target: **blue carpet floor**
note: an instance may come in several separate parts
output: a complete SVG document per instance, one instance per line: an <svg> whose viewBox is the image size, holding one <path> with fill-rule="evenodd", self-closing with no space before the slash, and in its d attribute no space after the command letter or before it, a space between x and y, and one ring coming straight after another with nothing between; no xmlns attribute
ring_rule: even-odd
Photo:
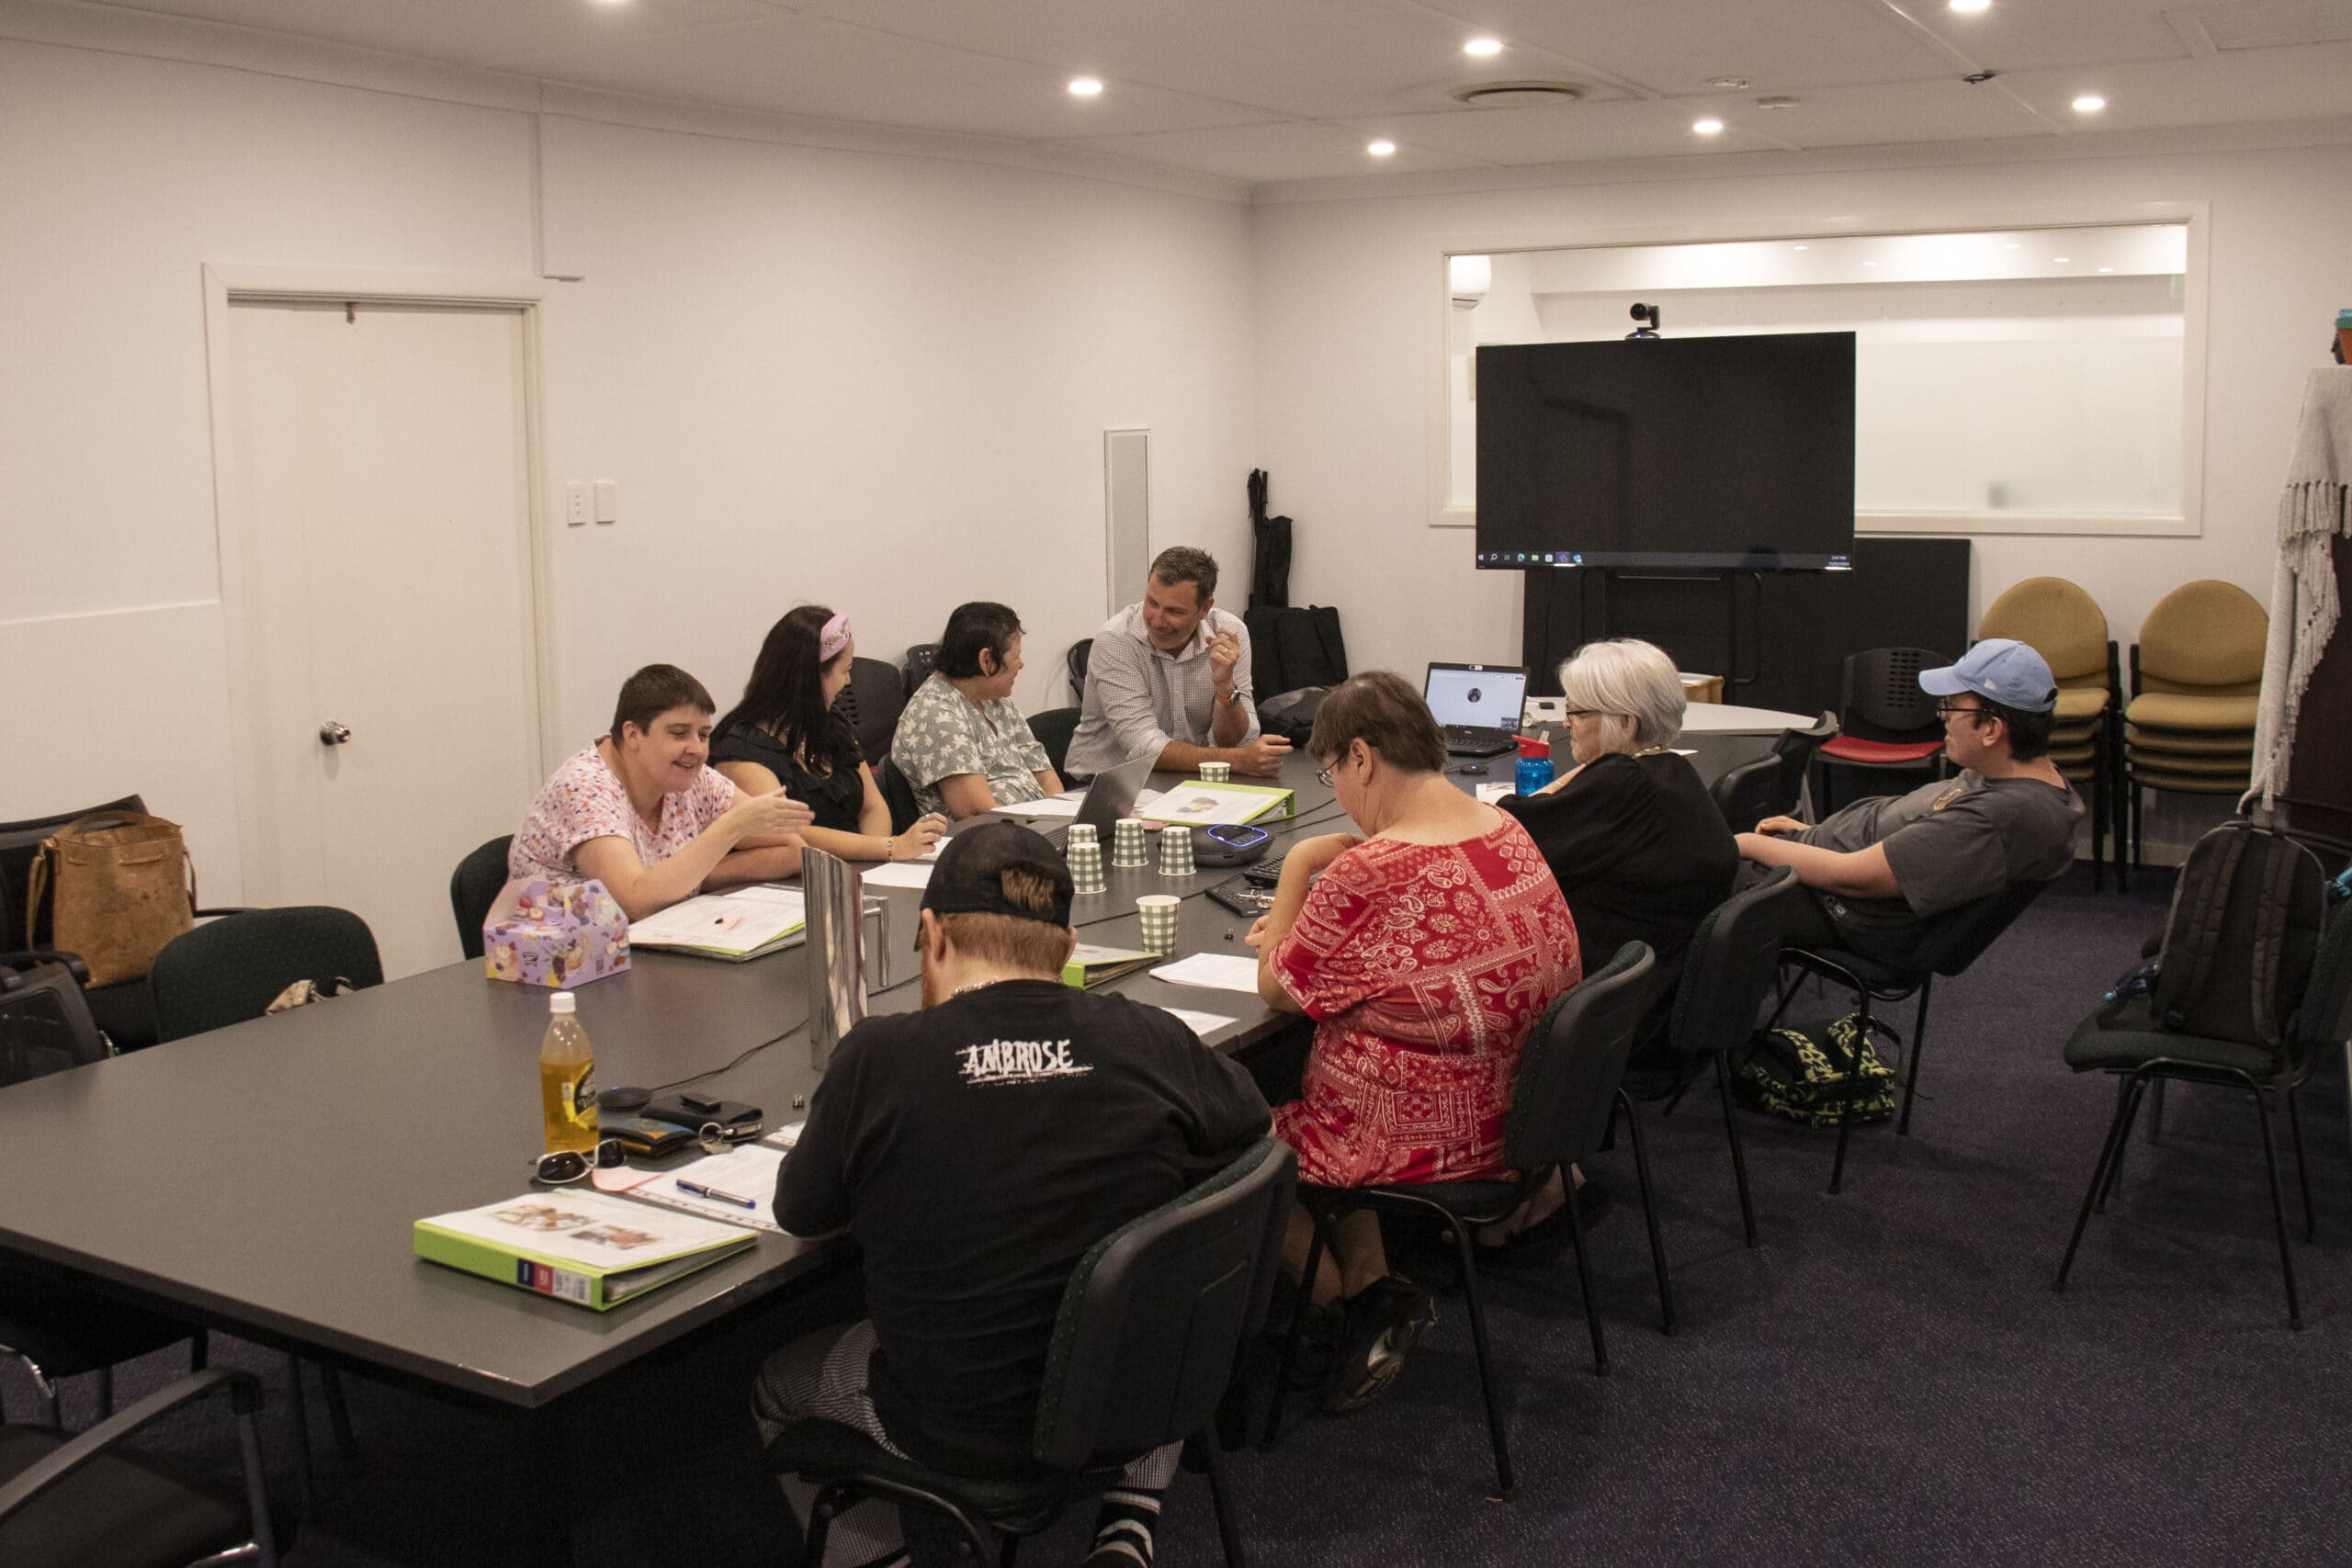
<svg viewBox="0 0 2352 1568"><path fill-rule="evenodd" d="M2080 870L2041 900L1968 976L1939 983L1911 1136L1881 1125L1858 1134L1843 1195L1826 1195L1830 1138L1745 1116L1763 1245L1745 1249L1713 1089L1662 1122L1645 1106L1682 1326L1661 1336L1626 1147L1597 1168L1621 1200L1594 1241L1613 1371L1594 1377L1572 1267L1492 1279L1489 1302L1522 1490L1514 1504L1496 1504L1464 1314L1454 1298L1388 1398L1352 1416L1295 1420L1277 1450L1234 1455L1238 1507L1254 1562L1284 1565L1623 1563L2335 1563L2352 1561L2352 1528L2331 1506L2352 1440L2352 1226L2342 1065L2331 1061L2301 1094L2320 1239L2294 1245L2309 1330L2289 1333L2253 1111L2245 1095L2173 1089L2159 1146L2135 1141L2119 1202L2094 1221L2066 1294L2048 1288L2114 1100L2110 1080L2068 1074L2058 1048L2162 917L2164 886L2095 896ZM575 1416L577 1551L584 1564L792 1562L792 1525L752 1451L743 1408L751 1369L806 1303L784 1303L635 1370ZM351 1378L361 1458L334 1455L312 1393L322 1496L288 1561L307 1568L490 1563L516 1556L527 1524L512 1505L524 1468L514 1431L496 1417ZM1171 1495L1159 1560L1172 1565L1218 1561L1204 1485L1187 1474ZM273 1484L291 1496L285 1359L218 1338L215 1359L253 1368L269 1382ZM226 1466L234 1450L199 1422L181 1421L164 1438L185 1457ZM1023 1562L1074 1562L1089 1520L1073 1518L1023 1552ZM126 1398L176 1370L168 1352L125 1371ZM13 1365L0 1378L9 1413L30 1414L30 1384ZM1798 1002L1798 1016L1845 1010L1826 997ZM68 1420L87 1420L92 1393L73 1390Z"/></svg>

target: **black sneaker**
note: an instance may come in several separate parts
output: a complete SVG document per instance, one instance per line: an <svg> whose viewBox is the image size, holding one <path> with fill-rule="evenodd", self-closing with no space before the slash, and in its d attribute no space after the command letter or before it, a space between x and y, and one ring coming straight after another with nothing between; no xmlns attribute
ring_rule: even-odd
<svg viewBox="0 0 2352 1568"><path fill-rule="evenodd" d="M1305 1322L1293 1358L1291 1373L1285 1387L1294 1392L1322 1389L1335 1374L1344 1350L1346 1320L1340 1302L1327 1305L1307 1305Z"/></svg>
<svg viewBox="0 0 2352 1568"><path fill-rule="evenodd" d="M1428 1294L1399 1276L1389 1275L1342 1302L1346 1327L1340 1359L1319 1404L1324 1412L1336 1413L1357 1409L1382 1395L1401 1371L1407 1354L1436 1320L1435 1304Z"/></svg>

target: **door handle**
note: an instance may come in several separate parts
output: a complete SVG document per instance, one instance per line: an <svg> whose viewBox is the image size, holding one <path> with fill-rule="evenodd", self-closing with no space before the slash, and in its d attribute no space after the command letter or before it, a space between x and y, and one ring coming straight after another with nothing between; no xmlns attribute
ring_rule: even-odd
<svg viewBox="0 0 2352 1568"><path fill-rule="evenodd" d="M329 720L321 726L318 733L321 743L330 746L346 744L352 738L352 731L338 721Z"/></svg>

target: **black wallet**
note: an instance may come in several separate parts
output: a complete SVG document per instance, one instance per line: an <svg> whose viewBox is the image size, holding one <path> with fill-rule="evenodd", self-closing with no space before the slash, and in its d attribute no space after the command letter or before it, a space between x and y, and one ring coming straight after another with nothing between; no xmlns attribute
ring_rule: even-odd
<svg viewBox="0 0 2352 1568"><path fill-rule="evenodd" d="M695 1133L707 1123L718 1123L729 1140L739 1142L758 1137L763 1129L763 1113L759 1106L684 1092L657 1096L648 1102L640 1113L644 1119L674 1123Z"/></svg>
<svg viewBox="0 0 2352 1568"><path fill-rule="evenodd" d="M618 1139L628 1154L643 1157L660 1157L691 1145L695 1142L695 1129L650 1118L631 1117L604 1117L599 1129L604 1135Z"/></svg>

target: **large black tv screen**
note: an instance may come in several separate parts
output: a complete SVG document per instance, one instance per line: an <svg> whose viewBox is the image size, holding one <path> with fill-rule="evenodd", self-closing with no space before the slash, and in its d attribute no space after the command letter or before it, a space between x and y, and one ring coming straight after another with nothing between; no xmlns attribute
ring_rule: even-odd
<svg viewBox="0 0 2352 1568"><path fill-rule="evenodd" d="M1483 569L1677 567L1714 570L1837 570L1849 566L1854 533L1855 335L1843 332L1480 346L1476 354L1476 564Z"/></svg>

